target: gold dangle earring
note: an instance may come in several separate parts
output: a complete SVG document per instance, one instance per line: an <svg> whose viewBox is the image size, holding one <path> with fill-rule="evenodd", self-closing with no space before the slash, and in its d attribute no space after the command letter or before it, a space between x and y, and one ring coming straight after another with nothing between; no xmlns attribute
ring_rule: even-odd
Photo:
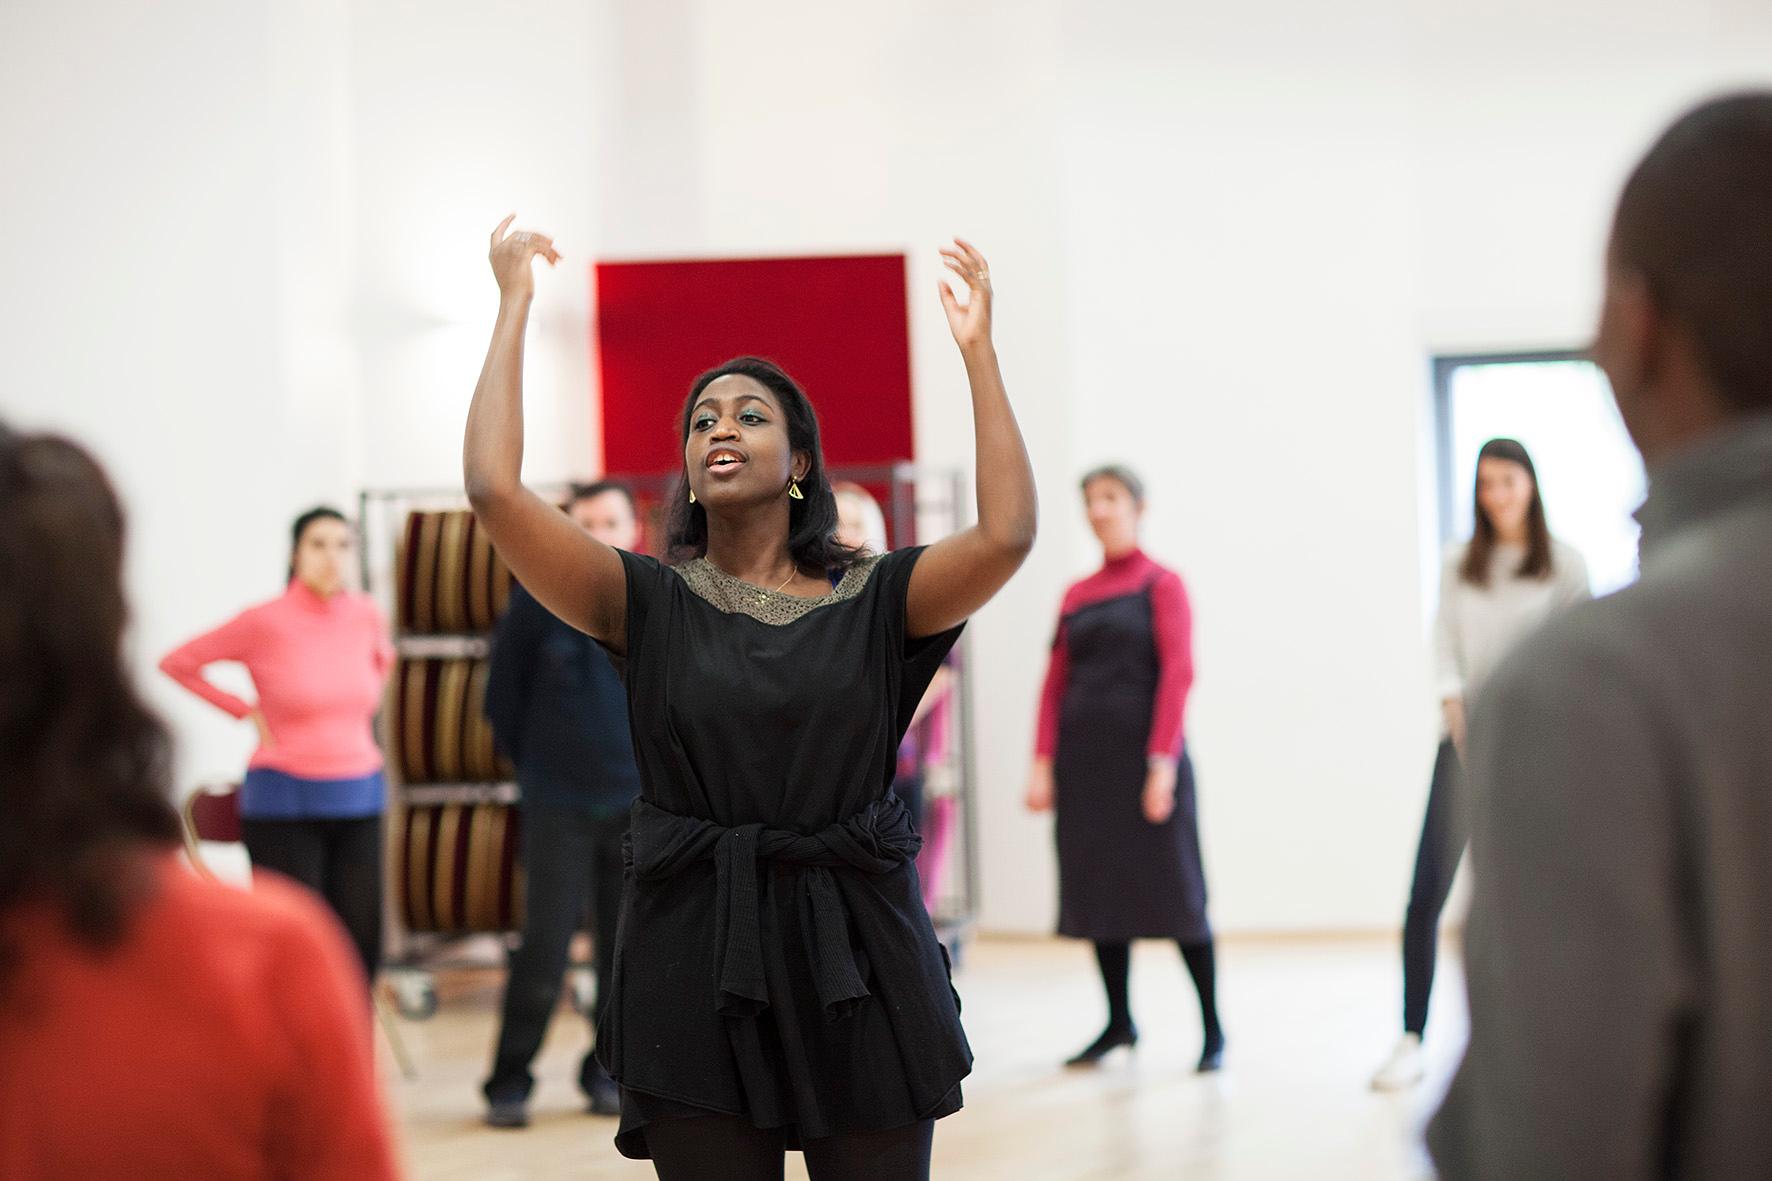
<svg viewBox="0 0 1772 1181"><path fill-rule="evenodd" d="M797 500L804 500L804 497L799 487L797 478L792 478L790 484L788 494L789 498Z"/></svg>
<svg viewBox="0 0 1772 1181"><path fill-rule="evenodd" d="M688 500L691 505L697 503L696 496L692 487L688 494Z"/></svg>

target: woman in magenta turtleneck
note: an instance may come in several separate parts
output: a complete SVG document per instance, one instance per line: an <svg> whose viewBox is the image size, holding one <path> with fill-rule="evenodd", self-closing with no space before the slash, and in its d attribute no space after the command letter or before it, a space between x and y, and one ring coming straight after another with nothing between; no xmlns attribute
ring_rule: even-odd
<svg viewBox="0 0 1772 1181"><path fill-rule="evenodd" d="M1026 801L1033 811L1055 810L1060 876L1059 934L1093 941L1108 1001L1108 1025L1099 1037L1066 1065L1092 1065L1116 1048L1137 1044L1129 1002L1130 943L1137 938L1162 938L1176 941L1198 992L1203 1028L1202 1073L1221 1068L1224 1043L1215 1004L1215 964L1196 820L1195 785L1182 731L1185 705L1193 677L1190 607L1181 579L1138 548L1138 528L1144 505L1143 483L1127 468L1107 465L1084 476L1082 488L1089 521L1105 552L1102 569L1072 585L1065 595L1041 699L1037 748Z"/></svg>
<svg viewBox="0 0 1772 1181"><path fill-rule="evenodd" d="M354 537L344 517L333 509L317 508L301 515L293 526L289 579L285 593L180 646L161 660L160 668L188 689L234 717L254 722L260 738L240 790L244 839L255 868L277 870L320 893L343 921L371 978L380 960L382 931L382 820L385 804L384 762L372 729L393 655L382 613L371 597L346 590ZM203 676L207 665L225 661L244 664L253 678L256 705L221 690Z"/></svg>

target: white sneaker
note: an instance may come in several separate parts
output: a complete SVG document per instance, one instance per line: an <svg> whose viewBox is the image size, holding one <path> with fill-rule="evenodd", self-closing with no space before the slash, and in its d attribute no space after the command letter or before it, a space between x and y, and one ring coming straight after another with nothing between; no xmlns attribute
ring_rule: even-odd
<svg viewBox="0 0 1772 1181"><path fill-rule="evenodd" d="M1420 1034L1406 1033L1399 1042L1389 1058L1371 1079L1371 1089L1383 1092L1392 1092L1406 1089L1418 1083L1424 1075Z"/></svg>

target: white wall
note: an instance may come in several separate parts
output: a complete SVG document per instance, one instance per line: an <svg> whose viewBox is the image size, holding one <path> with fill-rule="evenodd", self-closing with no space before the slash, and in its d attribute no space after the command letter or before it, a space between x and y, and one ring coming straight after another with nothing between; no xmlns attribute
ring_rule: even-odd
<svg viewBox="0 0 1772 1181"><path fill-rule="evenodd" d="M932 294L940 241L965 232L990 251L998 289L1000 349L1041 480L1045 527L1027 570L977 619L986 925L1043 930L1053 914L1048 823L1019 810L1037 681L1061 588L1095 560L1072 487L1080 470L1109 456L1133 462L1152 483L1148 548L1185 571L1196 599L1201 680L1190 717L1217 920L1223 929L1369 928L1397 923L1433 739L1423 643L1422 575L1431 546L1426 359L1436 351L1576 343L1588 332L1607 211L1623 172L1659 126L1698 95L1772 74L1772 11L1751 0L1514 0L1478 6L1388 0L1124 3L828 4L529 0L515 5L331 0L312 4L14 0L0 10L0 414L76 432L97 447L129 495L136 527L131 569L141 659L276 588L286 520L302 506L371 485L456 483L460 426L495 301L483 236L507 210L555 233L568 260L541 280L531 347L529 474L548 481L596 466L589 265L593 258L908 249L919 453L934 464L971 462L963 378ZM148 678L183 739L186 777L235 767L247 746L239 728Z"/></svg>

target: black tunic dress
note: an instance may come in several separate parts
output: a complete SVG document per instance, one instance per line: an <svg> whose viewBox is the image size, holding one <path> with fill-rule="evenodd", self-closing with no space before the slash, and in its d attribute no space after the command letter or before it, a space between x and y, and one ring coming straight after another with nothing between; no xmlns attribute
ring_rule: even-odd
<svg viewBox="0 0 1772 1181"><path fill-rule="evenodd" d="M1193 770L1184 751L1177 766L1177 807L1165 823L1153 826L1143 815L1142 802L1152 715L1160 671L1153 627L1151 592L1149 588L1085 605L1064 616L1062 627L1069 658L1069 674L1060 708L1059 735L1054 761L1056 832L1060 878L1059 934L1098 941L1159 937L1195 943L1210 939L1205 882L1198 838Z"/></svg>
<svg viewBox="0 0 1772 1181"><path fill-rule="evenodd" d="M856 565L822 600L775 594L732 579L701 559L676 568L623 552L628 582L626 678L642 795L634 810L612 991L598 1031L597 1056L624 1090L618 1149L628 1157L647 1157L643 1126L652 1120L717 1113L742 1114L759 1128L783 1128L791 1145L841 1132L883 1129L952 1113L971 1062L945 955L922 904L914 859L920 845L901 802L889 792L897 748L918 701L961 629L911 642L905 632L906 591L919 548Z"/></svg>

